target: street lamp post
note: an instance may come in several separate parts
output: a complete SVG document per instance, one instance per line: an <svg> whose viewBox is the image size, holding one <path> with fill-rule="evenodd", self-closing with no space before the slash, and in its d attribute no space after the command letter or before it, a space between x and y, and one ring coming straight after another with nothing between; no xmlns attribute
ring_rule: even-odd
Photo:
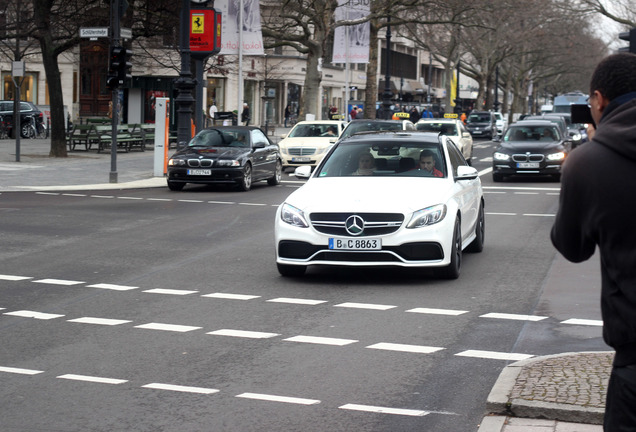
<svg viewBox="0 0 636 432"><path fill-rule="evenodd" d="M175 99L178 109L177 147L181 148L186 146L191 137L191 127L192 109L195 100L192 95L192 90L196 87L196 82L192 78L191 68L190 67L191 57L189 37L190 27L189 19L190 15L190 0L182 0L180 20L180 41L181 63L181 69L179 78L175 82L175 86L178 91L178 95Z"/></svg>

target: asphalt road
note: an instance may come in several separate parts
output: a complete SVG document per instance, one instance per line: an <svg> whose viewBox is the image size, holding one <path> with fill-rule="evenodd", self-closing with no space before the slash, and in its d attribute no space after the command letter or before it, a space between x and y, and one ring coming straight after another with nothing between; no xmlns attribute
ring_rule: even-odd
<svg viewBox="0 0 636 432"><path fill-rule="evenodd" d="M585 277L558 258L547 237L557 205L559 183L531 179L493 184L487 171L481 176L486 192L486 244L483 253L465 255L461 277L455 281L439 280L417 271L310 268L303 278L280 278L274 265L273 220L275 209L299 183L289 179L276 188L257 183L248 194L221 187L190 187L179 194L163 189L65 192L12 192L0 194L0 384L0 431L476 431L485 411L485 399L504 365L519 358L570 351L607 350L600 337L597 278ZM477 143L475 165L480 171L488 168L492 142ZM584 325L563 324L568 319L592 320Z"/></svg>

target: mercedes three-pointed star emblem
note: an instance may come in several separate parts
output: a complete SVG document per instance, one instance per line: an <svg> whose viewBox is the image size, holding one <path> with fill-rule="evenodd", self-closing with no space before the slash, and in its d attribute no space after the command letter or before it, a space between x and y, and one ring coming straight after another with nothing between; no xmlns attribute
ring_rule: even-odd
<svg viewBox="0 0 636 432"><path fill-rule="evenodd" d="M362 234L364 230L364 221L361 216L356 215L352 215L346 219L345 224L345 228L347 232L351 235L356 236Z"/></svg>

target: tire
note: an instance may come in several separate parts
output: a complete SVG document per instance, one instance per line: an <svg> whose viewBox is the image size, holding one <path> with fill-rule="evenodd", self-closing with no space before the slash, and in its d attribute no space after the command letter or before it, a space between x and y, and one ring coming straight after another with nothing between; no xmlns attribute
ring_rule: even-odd
<svg viewBox="0 0 636 432"><path fill-rule="evenodd" d="M494 182L502 182L503 180L503 175L498 173L494 173L493 171L492 178Z"/></svg>
<svg viewBox="0 0 636 432"><path fill-rule="evenodd" d="M451 252L451 261L449 265L440 269L439 276L445 279L457 279L460 275L462 260L461 235L461 227L460 220L456 219L454 228Z"/></svg>
<svg viewBox="0 0 636 432"><path fill-rule="evenodd" d="M184 187L186 183L182 183L172 182L168 180L167 182L168 188L172 191L181 191Z"/></svg>
<svg viewBox="0 0 636 432"><path fill-rule="evenodd" d="M31 139L35 137L35 132L30 124L25 124L21 126L21 135L24 139L25 138Z"/></svg>
<svg viewBox="0 0 636 432"><path fill-rule="evenodd" d="M552 177L555 182L560 182L561 178L561 174L554 174Z"/></svg>
<svg viewBox="0 0 636 432"><path fill-rule="evenodd" d="M251 189L252 181L252 169L251 164L247 163L244 168L242 178L238 181L238 186L240 190L246 192L250 190Z"/></svg>
<svg viewBox="0 0 636 432"><path fill-rule="evenodd" d="M306 266L298 265L290 265L277 263L277 268L280 274L285 277L296 277L303 276L306 270Z"/></svg>
<svg viewBox="0 0 636 432"><path fill-rule="evenodd" d="M484 242L485 236L485 220L483 203L481 203L479 208L478 219L476 224L475 231L476 237L466 249L467 252L474 253L479 253L483 251Z"/></svg>
<svg viewBox="0 0 636 432"><path fill-rule="evenodd" d="M282 170L283 172L282 164L280 160L277 160L275 169L274 176L267 180L268 184L272 186L276 186L276 185L280 184L282 177Z"/></svg>

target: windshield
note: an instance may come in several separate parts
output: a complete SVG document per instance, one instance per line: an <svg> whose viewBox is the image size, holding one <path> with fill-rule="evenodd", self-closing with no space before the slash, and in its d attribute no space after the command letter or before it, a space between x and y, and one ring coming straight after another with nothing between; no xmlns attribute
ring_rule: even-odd
<svg viewBox="0 0 636 432"><path fill-rule="evenodd" d="M338 129L337 125L331 124L297 124L293 129L287 137L314 137L329 136L338 137Z"/></svg>
<svg viewBox="0 0 636 432"><path fill-rule="evenodd" d="M512 126L507 131L504 137L503 141L506 142L533 141L560 141L560 136L556 127L552 126Z"/></svg>
<svg viewBox="0 0 636 432"><path fill-rule="evenodd" d="M473 113L468 117L467 122L472 123L487 123L491 121L491 117L489 113Z"/></svg>
<svg viewBox="0 0 636 432"><path fill-rule="evenodd" d="M242 130L225 129L221 131L218 129L205 129L198 133L188 144L189 147L249 147L249 143L247 137L248 131Z"/></svg>
<svg viewBox="0 0 636 432"><path fill-rule="evenodd" d="M457 136L457 129L456 125L452 123L432 122L424 122L422 123L417 123L415 128L419 131L432 132L440 133L444 135L451 136Z"/></svg>
<svg viewBox="0 0 636 432"><path fill-rule="evenodd" d="M403 130L401 122L389 122L367 121L363 121L361 122L354 122L350 123L344 130L341 138L347 137L360 132L383 131L399 131Z"/></svg>
<svg viewBox="0 0 636 432"><path fill-rule="evenodd" d="M443 150L438 143L411 142L407 143L401 142L396 143L370 144L366 142L343 142L335 148L321 167L317 177L379 176L393 177L397 176L406 177L434 177L445 178L447 173Z"/></svg>

